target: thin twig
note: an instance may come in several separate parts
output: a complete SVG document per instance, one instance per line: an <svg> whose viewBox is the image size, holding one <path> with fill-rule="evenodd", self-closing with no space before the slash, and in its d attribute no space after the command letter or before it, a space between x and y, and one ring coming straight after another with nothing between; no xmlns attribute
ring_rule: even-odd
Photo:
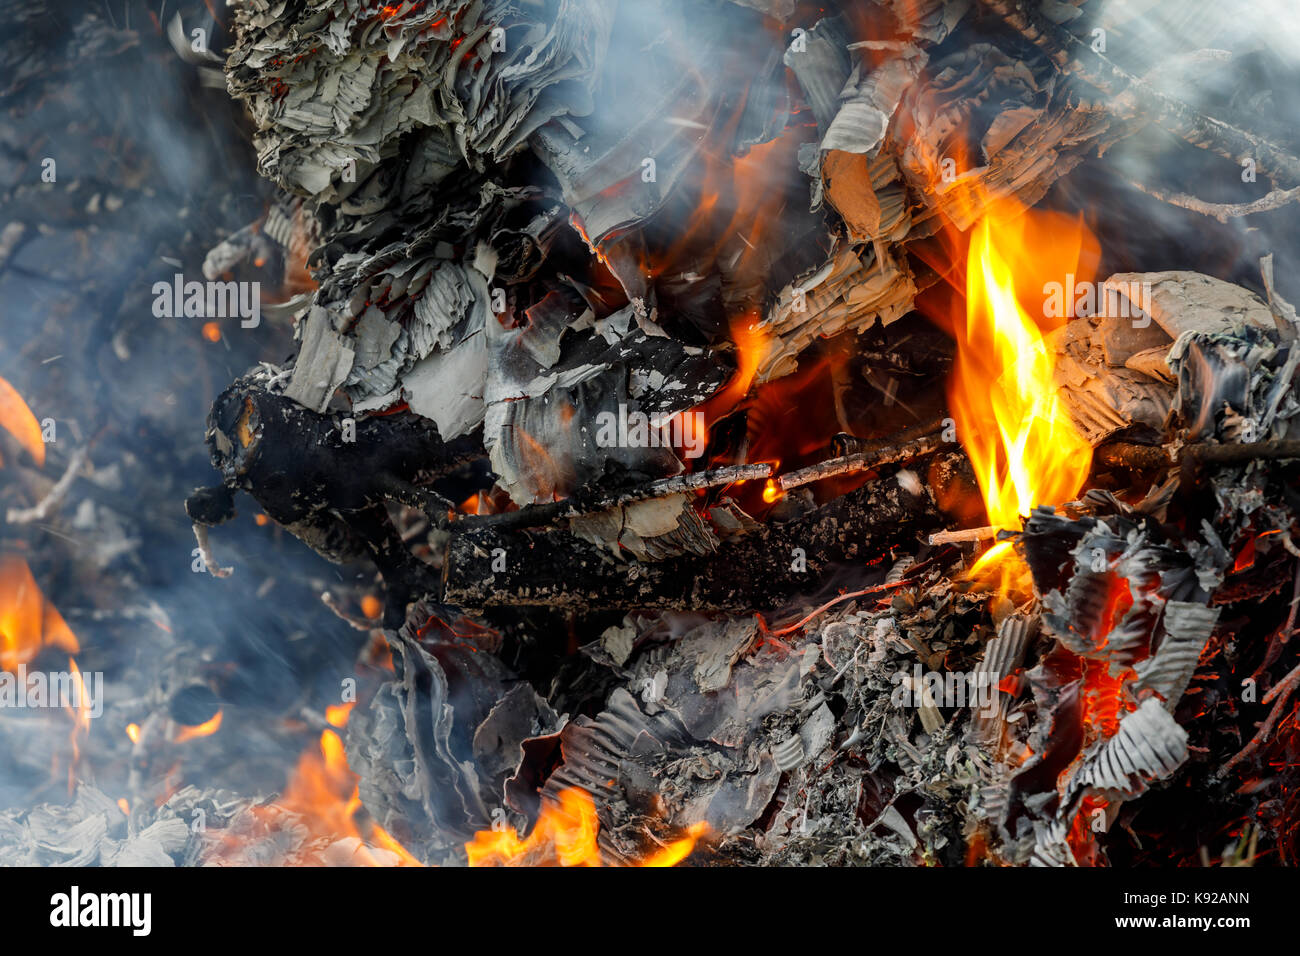
<svg viewBox="0 0 1300 956"><path fill-rule="evenodd" d="M1212 203L1184 193L1168 192L1130 178L1124 177L1134 188L1161 201L1211 217L1225 224L1232 219L1276 209L1300 198L1300 186L1287 190L1275 189L1262 198L1246 203Z"/></svg>
<svg viewBox="0 0 1300 956"><path fill-rule="evenodd" d="M999 526L984 526L975 528L950 531L942 531L930 535L928 541L931 546L954 543L963 543L993 539L1001 529Z"/></svg>
<svg viewBox="0 0 1300 956"><path fill-rule="evenodd" d="M944 443L938 434L923 437L899 445L851 454L828 460L778 476L774 481L779 490L784 491L823 479L867 470L931 453L939 449Z"/></svg>
<svg viewBox="0 0 1300 956"><path fill-rule="evenodd" d="M194 522L192 526L200 552L200 556L204 563L206 570L213 576L219 578L229 577L233 572L233 567L220 567L211 550L208 535L208 527Z"/></svg>
<svg viewBox="0 0 1300 956"><path fill-rule="evenodd" d="M1170 446L1150 446L1124 442L1114 442L1101 446L1097 452L1097 458L1102 464L1112 467L1119 466L1141 469L1168 467L1184 462L1225 465L1246 463L1258 460L1283 460L1300 458L1300 440L1273 440L1260 442L1219 444L1202 443L1188 444L1177 450Z"/></svg>
<svg viewBox="0 0 1300 956"><path fill-rule="evenodd" d="M352 615L340 606L330 591L326 591L321 594L321 602L340 619L348 624L355 630L368 633L380 626L375 622Z"/></svg>
<svg viewBox="0 0 1300 956"><path fill-rule="evenodd" d="M64 498L86 460L89 452L88 443L74 451L63 474L43 499L33 507L24 509L12 508L8 510L6 517L10 524L19 525L45 520L49 514Z"/></svg>
<svg viewBox="0 0 1300 956"><path fill-rule="evenodd" d="M1198 462L1216 464L1240 464L1258 460L1279 460L1300 458L1300 440L1275 440L1251 443L1213 445L1209 444L1198 444L1185 446L1182 455Z"/></svg>
<svg viewBox="0 0 1300 956"><path fill-rule="evenodd" d="M1287 179L1286 185L1300 184L1300 158L1250 132L1196 111L1186 103L1157 90L1147 82L1127 72L1066 29L1048 20L1032 5L1022 0L983 0L983 5L1044 52L1062 74L1075 75L1108 96L1110 110L1115 111L1130 103L1139 106L1155 123L1193 145L1234 161L1252 157L1262 173Z"/></svg>
<svg viewBox="0 0 1300 956"><path fill-rule="evenodd" d="M1266 704L1276 698L1273 706L1263 723L1259 725L1259 729L1245 747L1220 768L1216 775L1221 778L1229 772L1232 767L1249 757L1269 738L1275 725L1282 715L1285 705L1289 702L1291 694L1300 682L1300 664L1275 685L1261 702Z"/></svg>
<svg viewBox="0 0 1300 956"><path fill-rule="evenodd" d="M802 619L787 627L774 631L769 631L767 635L777 637L797 631L810 621L835 605L854 599L872 594L894 589L908 583L907 579L893 583L887 583L856 591L843 594L812 611Z"/></svg>

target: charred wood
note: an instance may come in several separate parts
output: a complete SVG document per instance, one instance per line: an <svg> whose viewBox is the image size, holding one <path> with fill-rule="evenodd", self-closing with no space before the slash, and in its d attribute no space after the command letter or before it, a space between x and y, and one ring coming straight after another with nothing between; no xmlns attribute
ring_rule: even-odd
<svg viewBox="0 0 1300 956"><path fill-rule="evenodd" d="M633 607L747 611L777 607L793 597L821 587L836 566L875 561L890 545L915 541L918 536L940 525L944 519L929 488L915 494L893 480L864 486L807 515L783 524L773 524L721 545L709 557L650 563L618 563L591 545L562 532L526 533L483 529L452 537L444 563L442 601L468 608L507 605L543 605L578 608Z"/></svg>

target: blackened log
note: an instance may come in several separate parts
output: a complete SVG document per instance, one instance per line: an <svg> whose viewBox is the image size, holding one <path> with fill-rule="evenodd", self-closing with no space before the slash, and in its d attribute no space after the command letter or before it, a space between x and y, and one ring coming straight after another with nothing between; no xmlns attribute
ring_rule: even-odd
<svg viewBox="0 0 1300 956"><path fill-rule="evenodd" d="M444 563L442 601L466 608L512 605L539 605L574 608L651 608L741 611L769 609L826 586L837 568L874 562L896 543L918 548L918 536L941 526L944 520L930 487L915 495L890 478L857 489L804 516L727 541L710 557L692 557L657 563L619 562L595 546L562 532L505 532L489 528L452 536ZM948 456L965 462L960 453Z"/></svg>
<svg viewBox="0 0 1300 956"><path fill-rule="evenodd" d="M431 481L484 454L479 436L473 435L443 443L433 423L408 412L358 419L318 414L246 377L236 381L217 398L209 415L206 437L213 461L227 489L245 491L258 501L269 516L281 524L290 525L325 511L356 512L389 499L440 510L447 504L425 488ZM192 519L209 524L222 517L221 495L210 489L200 489L186 504Z"/></svg>
<svg viewBox="0 0 1300 956"><path fill-rule="evenodd" d="M426 486L435 479L484 453L477 434L443 443L433 423L407 412L350 421L317 413L266 389L253 374L236 381L217 398L209 415L207 437L214 465L222 475L222 487L197 490L186 502L187 514L200 525L216 524L234 516L232 491L242 490L255 499L267 515L327 559L339 563L371 557L389 589L384 621L392 627L402 622L408 602L437 588L436 575L408 551L389 519L384 504L391 500L423 509L435 523L445 524L451 504Z"/></svg>
<svg viewBox="0 0 1300 956"><path fill-rule="evenodd" d="M1133 470L1153 470L1169 467L1175 463L1194 468L1201 465L1238 465L1260 460L1287 460L1300 458L1300 440L1274 440L1250 443L1218 444L1198 443L1186 445L1174 456L1165 446L1151 446L1119 441L1100 446L1097 450L1098 462L1108 467L1124 467Z"/></svg>

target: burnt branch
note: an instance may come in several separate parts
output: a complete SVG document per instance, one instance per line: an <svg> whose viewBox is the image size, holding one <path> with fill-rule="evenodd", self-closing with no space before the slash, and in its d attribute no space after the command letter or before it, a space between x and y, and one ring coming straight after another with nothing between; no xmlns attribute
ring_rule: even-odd
<svg viewBox="0 0 1300 956"><path fill-rule="evenodd" d="M615 561L607 552L561 531L511 533L487 528L451 537L444 564L442 601L467 608L514 605L541 605L572 608L654 608L746 611L775 607L823 585L834 567L877 559L893 544L912 542L944 521L930 489L914 495L895 482L882 482L857 489L811 513L783 524L773 524L722 544L712 555L652 563Z"/></svg>
<svg viewBox="0 0 1300 956"><path fill-rule="evenodd" d="M500 530L539 527L567 518L606 511L622 505L733 484L738 482L764 479L771 476L773 469L769 464L745 464L724 467L652 481L626 490L615 492L582 492L560 501L527 506L515 511L489 515L474 515L462 517L451 523L450 530L460 532L491 528Z"/></svg>
<svg viewBox="0 0 1300 956"><path fill-rule="evenodd" d="M1098 447L1096 454L1098 461L1107 467L1122 467L1134 470L1152 470L1182 464L1195 466L1200 464L1235 465L1260 460L1284 460L1300 458L1300 440L1277 440L1252 443L1230 444L1190 444L1175 452L1166 447L1123 442L1114 442Z"/></svg>
<svg viewBox="0 0 1300 956"><path fill-rule="evenodd" d="M1160 201L1213 218L1224 224L1235 218L1240 218L1258 213L1277 209L1300 198L1300 186L1285 190L1275 189L1259 199L1246 203L1213 203L1185 193L1164 191L1126 177L1126 181L1136 189Z"/></svg>
<svg viewBox="0 0 1300 956"><path fill-rule="evenodd" d="M866 471L933 453L946 444L938 433L899 444L855 453L824 461L777 477L774 481L780 490L784 491L827 478Z"/></svg>
<svg viewBox="0 0 1300 956"><path fill-rule="evenodd" d="M1253 133L1197 111L1182 101L1156 90L1145 81L1129 73L1065 29L1050 22L1023 0L983 0L985 7L1045 53L1061 73L1075 76L1099 90L1112 100L1110 107L1115 112L1130 103L1140 108L1152 121L1192 145L1210 151L1235 162L1246 156L1254 157L1259 169L1271 177L1285 180L1289 185L1300 184L1300 158Z"/></svg>

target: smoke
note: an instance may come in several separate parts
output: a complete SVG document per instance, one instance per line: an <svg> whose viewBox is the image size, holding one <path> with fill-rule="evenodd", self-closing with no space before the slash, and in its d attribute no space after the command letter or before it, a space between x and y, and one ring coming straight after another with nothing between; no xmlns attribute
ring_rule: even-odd
<svg viewBox="0 0 1300 956"><path fill-rule="evenodd" d="M1225 3L1220 0L1107 0L1102 12L1101 26L1124 36L1129 44L1147 51L1153 63L1180 52L1205 49L1222 49L1240 52L1256 49L1267 50L1288 63L1300 63L1300 23L1293 0L1249 0Z"/></svg>

